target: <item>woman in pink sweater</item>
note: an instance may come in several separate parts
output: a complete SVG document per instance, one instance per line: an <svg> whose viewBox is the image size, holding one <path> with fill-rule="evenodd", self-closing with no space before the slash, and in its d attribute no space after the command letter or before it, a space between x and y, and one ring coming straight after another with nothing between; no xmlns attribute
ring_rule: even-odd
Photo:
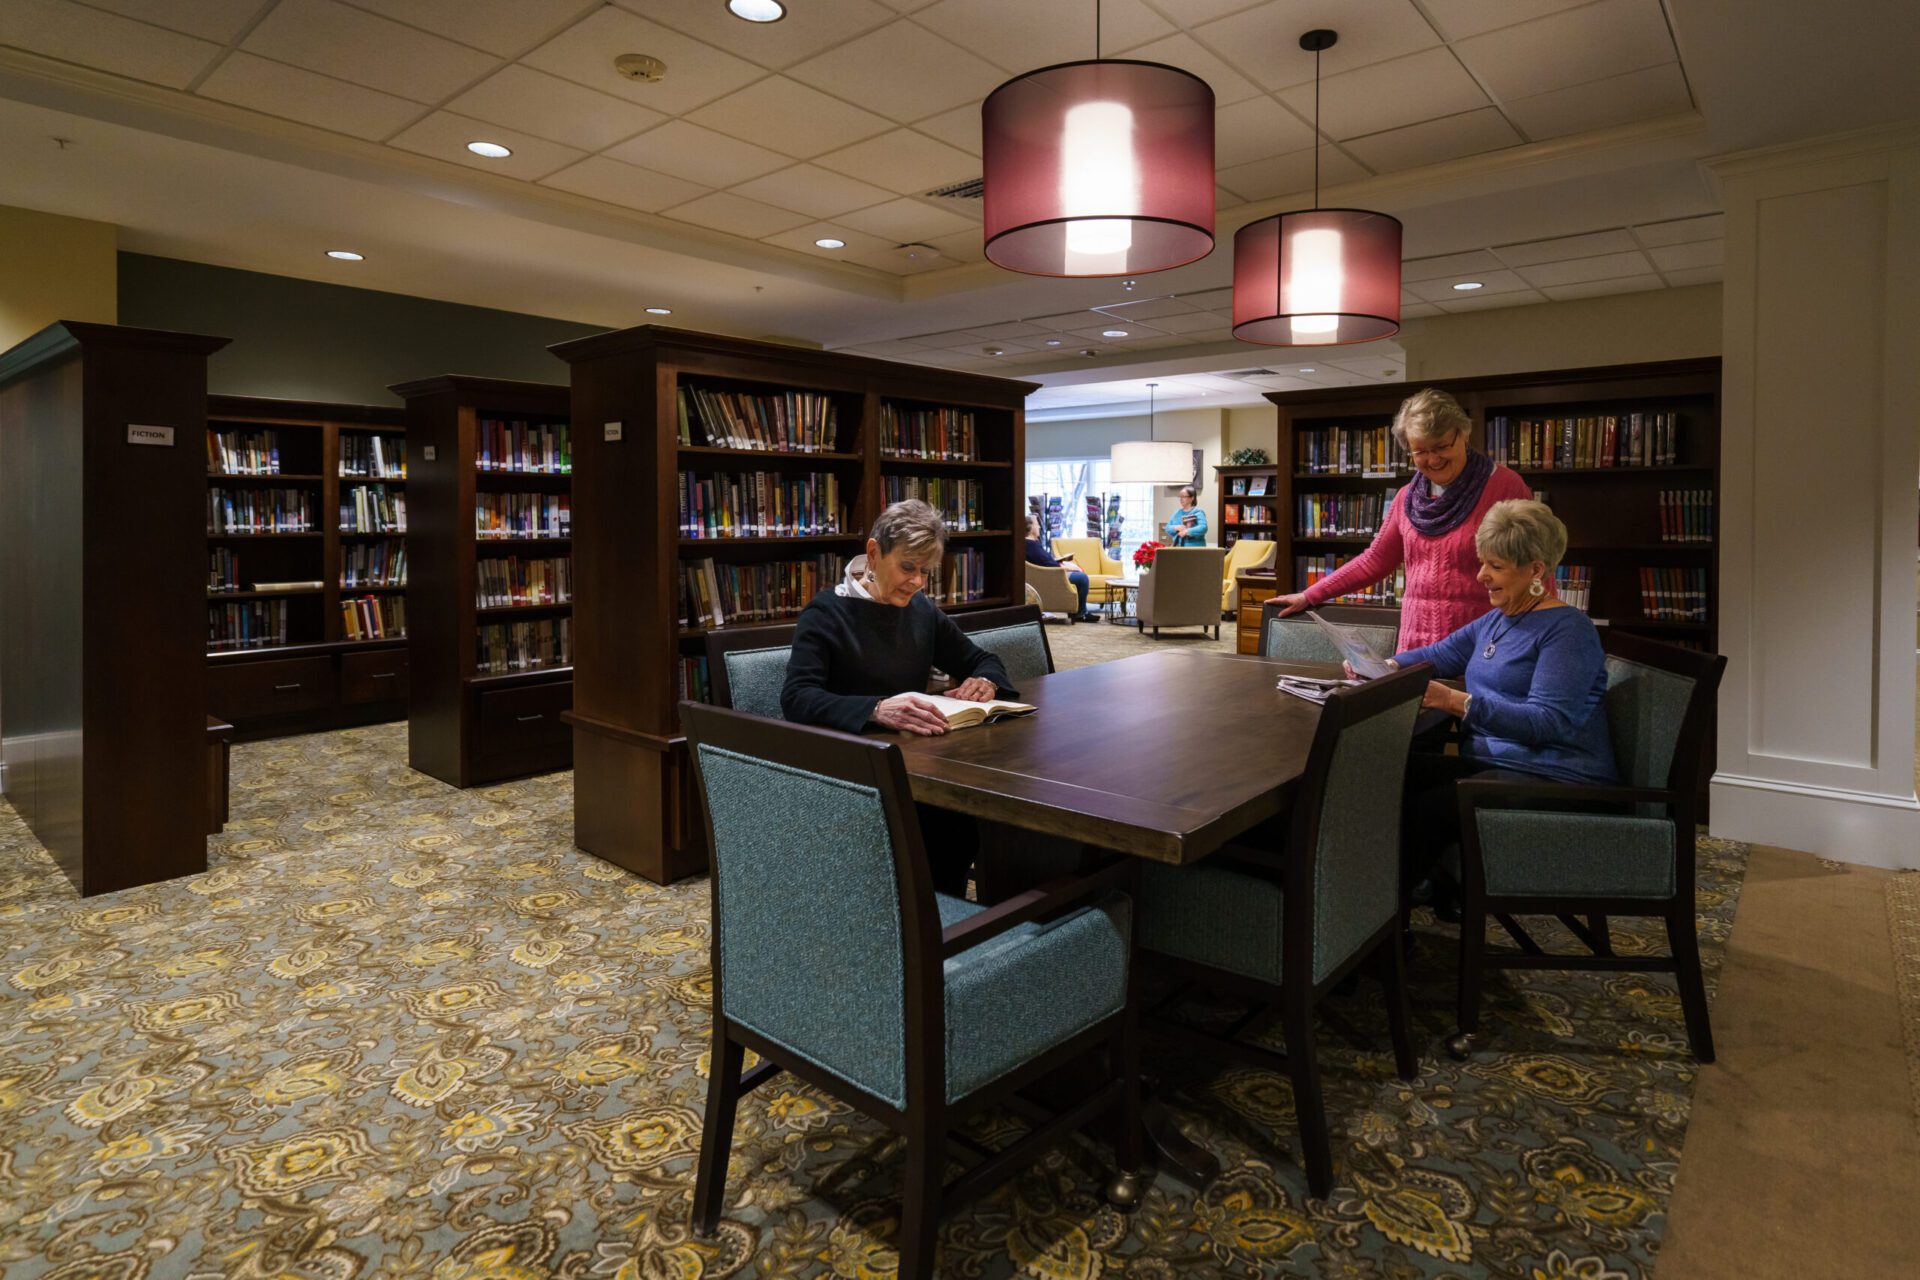
<svg viewBox="0 0 1920 1280"><path fill-rule="evenodd" d="M1486 592L1476 579L1479 567L1474 538L1486 511L1499 501L1531 498L1528 484L1514 472L1470 448L1473 422L1452 396L1427 388L1404 401L1391 428L1416 469L1416 476L1398 491L1372 544L1359 556L1302 592L1281 596L1283 617L1382 581L1404 562L1407 572L1399 641L1402 650L1436 643L1489 610Z"/></svg>

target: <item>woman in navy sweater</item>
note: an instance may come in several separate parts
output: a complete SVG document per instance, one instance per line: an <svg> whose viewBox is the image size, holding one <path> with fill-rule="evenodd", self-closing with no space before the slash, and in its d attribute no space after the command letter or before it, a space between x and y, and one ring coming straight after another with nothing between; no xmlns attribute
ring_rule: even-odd
<svg viewBox="0 0 1920 1280"><path fill-rule="evenodd" d="M1583 783L1611 783L1617 779L1605 702L1607 679L1604 652L1592 620L1548 592L1547 585L1566 550L1567 529L1542 502L1508 499L1490 507L1474 539L1481 565L1477 578L1487 591L1491 610L1440 641L1395 655L1395 665L1429 662L1441 678L1464 679L1464 691L1433 681L1422 704L1458 716L1466 736L1458 757L1416 752L1409 765L1403 838L1409 852L1404 869L1411 882L1432 874L1441 851L1459 839L1456 782L1479 773ZM1439 892L1435 910L1445 918L1455 914L1450 892Z"/></svg>

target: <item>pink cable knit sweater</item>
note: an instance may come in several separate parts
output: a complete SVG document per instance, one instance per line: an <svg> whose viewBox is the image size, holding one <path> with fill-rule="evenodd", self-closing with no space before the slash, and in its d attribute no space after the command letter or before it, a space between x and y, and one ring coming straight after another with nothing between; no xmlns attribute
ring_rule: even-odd
<svg viewBox="0 0 1920 1280"><path fill-rule="evenodd" d="M1406 566L1406 592L1402 607L1399 649L1403 651L1436 642L1485 613L1490 607L1486 591L1475 579L1480 566L1473 539L1488 509L1499 500L1530 498L1528 483L1508 467L1495 465L1470 516L1447 534L1432 538L1417 532L1404 516L1409 489L1404 485L1395 497L1381 529L1365 552L1306 590L1307 599L1312 606L1383 580L1404 562ZM1408 483L1428 483L1418 475Z"/></svg>

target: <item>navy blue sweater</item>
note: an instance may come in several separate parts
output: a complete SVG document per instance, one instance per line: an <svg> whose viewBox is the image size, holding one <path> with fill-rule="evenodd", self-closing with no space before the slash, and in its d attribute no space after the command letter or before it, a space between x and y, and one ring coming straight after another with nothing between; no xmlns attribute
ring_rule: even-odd
<svg viewBox="0 0 1920 1280"><path fill-rule="evenodd" d="M1002 699L1019 696L999 658L974 644L930 599L920 593L904 608L834 593L830 588L815 595L798 620L781 700L783 716L789 721L857 733L867 727L880 700L905 692L925 692L931 670L937 667L958 682L977 675L993 681Z"/></svg>

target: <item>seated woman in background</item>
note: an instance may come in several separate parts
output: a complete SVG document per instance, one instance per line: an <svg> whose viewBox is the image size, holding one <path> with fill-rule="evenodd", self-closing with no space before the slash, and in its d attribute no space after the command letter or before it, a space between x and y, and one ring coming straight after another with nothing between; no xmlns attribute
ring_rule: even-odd
<svg viewBox="0 0 1920 1280"><path fill-rule="evenodd" d="M1067 569L1069 582L1075 587L1078 598L1078 607L1074 616L1076 621L1093 621L1095 617L1086 609L1090 584L1089 576L1075 564L1072 555L1056 558L1048 549L1041 537L1038 519L1030 515L1027 521L1025 548L1025 559L1028 564L1047 568L1063 567Z"/></svg>
<svg viewBox="0 0 1920 1280"><path fill-rule="evenodd" d="M941 516L923 501L909 500L889 505L875 521L863 555L850 562L843 582L816 595L798 619L780 705L787 721L858 733L870 727L926 735L946 733L947 723L923 694L935 666L955 680L946 696L972 701L1018 697L999 658L977 646L922 591L944 552L946 529ZM962 897L978 838L972 820L944 811L935 818L924 813L922 827L937 890Z"/></svg>
<svg viewBox="0 0 1920 1280"><path fill-rule="evenodd" d="M1433 681L1422 704L1458 716L1466 734L1458 757L1416 752L1408 766L1403 839L1409 853L1404 868L1410 884L1433 874L1439 855L1459 838L1455 784L1463 777L1486 773L1584 783L1611 783L1617 778L1606 711L1607 671L1597 629L1587 616L1549 593L1549 582L1567 547L1567 529L1545 504L1530 500L1505 500L1490 506L1475 535L1480 582L1493 609L1438 642L1395 655L1394 665L1431 662L1441 678L1464 678L1464 691ZM1449 885L1436 896L1436 910L1444 918L1458 918Z"/></svg>

